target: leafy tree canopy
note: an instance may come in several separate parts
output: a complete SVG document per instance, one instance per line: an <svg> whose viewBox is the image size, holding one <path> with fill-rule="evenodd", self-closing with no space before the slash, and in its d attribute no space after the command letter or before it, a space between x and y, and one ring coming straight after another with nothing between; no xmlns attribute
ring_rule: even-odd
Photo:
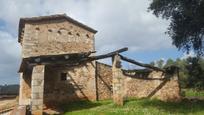
<svg viewBox="0 0 204 115"><path fill-rule="evenodd" d="M153 62L149 63L152 64L154 64L154 66L166 67L174 65L178 67L179 67L179 78L180 86L183 88L194 88L200 90L204 90L204 58L198 57L189 57L185 59L179 59L179 58L174 61L173 59L168 59L165 64L165 62L160 60Z"/></svg>
<svg viewBox="0 0 204 115"><path fill-rule="evenodd" d="M170 24L167 31L168 35L172 38L173 42L172 43L180 50L186 51L187 53L191 50L194 50L197 55L203 55L204 53L204 37L203 39L204 33L204 0L153 0L150 5L149 8L150 11L153 11L153 14L164 19L166 19L170 20Z"/></svg>

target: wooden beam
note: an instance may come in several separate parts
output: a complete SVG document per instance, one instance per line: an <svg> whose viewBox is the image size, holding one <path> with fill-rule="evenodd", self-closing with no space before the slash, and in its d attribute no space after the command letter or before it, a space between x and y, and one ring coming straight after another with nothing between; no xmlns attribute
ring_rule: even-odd
<svg viewBox="0 0 204 115"><path fill-rule="evenodd" d="M93 53L95 53L95 51L79 53L67 54L51 55L44 55L32 57L26 58L23 59L29 63L29 65L40 65L38 64L47 65L67 65L65 64L72 65L76 65L84 62L97 60L106 58L111 57L113 57L115 55L128 50L129 49L125 47L115 51L102 55L94 56L89 56Z"/></svg>
<svg viewBox="0 0 204 115"><path fill-rule="evenodd" d="M74 63L76 63L81 60L81 59L86 58L93 53L95 53L95 51L90 51L90 52L74 53L70 54L66 54L52 55L44 55L32 57L26 58L23 59L26 60L28 63L29 61L29 64L33 65L44 64L42 65L56 64L54 63L59 64Z"/></svg>
<svg viewBox="0 0 204 115"><path fill-rule="evenodd" d="M97 60L107 58L112 57L117 54L127 51L129 49L126 47L124 48L122 48L118 50L105 54L96 56L92 56L87 59L89 61Z"/></svg>
<svg viewBox="0 0 204 115"><path fill-rule="evenodd" d="M166 72L164 69L153 66L149 64L144 64L136 61L132 59L130 59L124 56L120 55L118 56L120 56L122 60L126 61L139 66L144 67L155 70L159 71Z"/></svg>
<svg viewBox="0 0 204 115"><path fill-rule="evenodd" d="M152 72L152 69L134 69L132 70L123 70L123 72L132 73L132 72L141 73L145 73Z"/></svg>

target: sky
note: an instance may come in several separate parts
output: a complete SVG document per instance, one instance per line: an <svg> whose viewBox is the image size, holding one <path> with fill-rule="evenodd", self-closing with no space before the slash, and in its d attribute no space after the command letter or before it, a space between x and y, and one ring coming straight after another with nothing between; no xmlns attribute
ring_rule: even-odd
<svg viewBox="0 0 204 115"><path fill-rule="evenodd" d="M69 16L99 31L98 32L95 37L95 45L97 54L101 54L109 52L115 50L119 48L128 47L129 50L122 54L131 58L144 63L149 63L149 62L161 59L167 60L169 58L175 59L180 58L187 56L182 51L178 51L172 44L171 39L165 33L169 24L169 21L160 19L155 17L152 13L147 11L148 6L152 0L59 0L61 1L53 0L0 0L0 84L14 84L19 83L19 75L17 72L19 68L21 60L21 47L17 40L19 19L22 17L28 17L48 15L59 14L63 14L65 13ZM108 63L108 60L102 60L103 62Z"/></svg>

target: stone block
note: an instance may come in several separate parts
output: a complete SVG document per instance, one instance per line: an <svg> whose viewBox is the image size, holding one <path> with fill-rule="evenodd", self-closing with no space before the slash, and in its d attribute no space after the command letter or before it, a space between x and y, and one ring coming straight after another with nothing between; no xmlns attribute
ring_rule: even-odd
<svg viewBox="0 0 204 115"><path fill-rule="evenodd" d="M42 65L36 65L38 66L34 66L33 70L33 74L39 73L41 73L39 74L44 73L44 67L46 66Z"/></svg>
<svg viewBox="0 0 204 115"><path fill-rule="evenodd" d="M32 89L32 93L43 93L43 91L44 87L40 86L33 86Z"/></svg>
<svg viewBox="0 0 204 115"><path fill-rule="evenodd" d="M43 99L33 99L32 102L32 106L37 106L38 107L42 105L43 105Z"/></svg>
<svg viewBox="0 0 204 115"><path fill-rule="evenodd" d="M33 93L32 95L33 99L42 99L43 97L43 93Z"/></svg>
<svg viewBox="0 0 204 115"><path fill-rule="evenodd" d="M32 78L32 79L36 80L40 79L38 80L44 79L44 74L38 73L33 73Z"/></svg>
<svg viewBox="0 0 204 115"><path fill-rule="evenodd" d="M35 79L37 80L33 79L32 84L32 86L43 86L44 80L40 79Z"/></svg>

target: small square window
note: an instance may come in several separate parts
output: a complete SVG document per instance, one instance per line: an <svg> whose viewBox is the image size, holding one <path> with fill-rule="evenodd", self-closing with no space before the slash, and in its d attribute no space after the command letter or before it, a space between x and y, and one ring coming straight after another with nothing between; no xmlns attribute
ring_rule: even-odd
<svg viewBox="0 0 204 115"><path fill-rule="evenodd" d="M80 34L79 33L75 34L79 37L80 37Z"/></svg>
<svg viewBox="0 0 204 115"><path fill-rule="evenodd" d="M63 81L67 80L67 73L61 73L61 81Z"/></svg>
<svg viewBox="0 0 204 115"><path fill-rule="evenodd" d="M89 34L86 34L86 37L89 38L90 38Z"/></svg>
<svg viewBox="0 0 204 115"><path fill-rule="evenodd" d="M72 35L72 33L70 32L67 33L70 35Z"/></svg>

